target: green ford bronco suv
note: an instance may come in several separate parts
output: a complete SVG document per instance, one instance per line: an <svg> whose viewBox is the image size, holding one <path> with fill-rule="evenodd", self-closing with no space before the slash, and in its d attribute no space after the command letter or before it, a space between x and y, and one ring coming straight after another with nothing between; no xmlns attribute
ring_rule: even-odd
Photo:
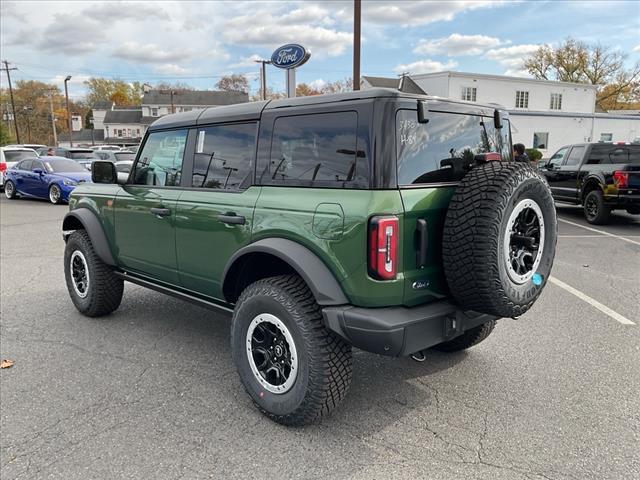
<svg viewBox="0 0 640 480"><path fill-rule="evenodd" d="M119 182L113 163L93 162L93 183L76 187L63 225L65 277L71 299L80 312L91 317L115 312L122 300L124 280L231 314L231 352L242 383L259 409L270 418L286 425L308 424L330 411L344 398L352 378L352 346L382 355L424 357L422 351L431 347L446 351L463 350L487 338L499 317L517 317L532 307L548 279L554 259L557 229L554 205L547 182L532 167L512 162L509 116L496 107L402 93L394 90L374 89L342 94L248 103L164 116L149 127L127 182Z"/></svg>

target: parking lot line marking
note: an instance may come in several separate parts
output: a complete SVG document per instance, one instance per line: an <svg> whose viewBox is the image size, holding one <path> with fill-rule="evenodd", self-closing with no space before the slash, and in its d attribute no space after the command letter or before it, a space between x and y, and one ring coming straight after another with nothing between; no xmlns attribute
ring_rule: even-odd
<svg viewBox="0 0 640 480"><path fill-rule="evenodd" d="M638 245L640 245L640 242L604 231L585 226L578 223L572 222L568 220L558 217L557 220L571 225L575 226L604 235L612 237Z"/></svg>
<svg viewBox="0 0 640 480"><path fill-rule="evenodd" d="M552 276L548 278L550 282L560 287L584 301L612 318L622 324L627 325L635 325L635 323L589 296L571 286Z"/></svg>

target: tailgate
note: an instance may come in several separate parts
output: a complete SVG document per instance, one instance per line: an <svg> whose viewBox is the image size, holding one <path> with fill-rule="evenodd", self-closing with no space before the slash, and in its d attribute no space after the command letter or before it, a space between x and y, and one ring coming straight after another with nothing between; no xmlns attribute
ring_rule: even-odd
<svg viewBox="0 0 640 480"><path fill-rule="evenodd" d="M450 200L454 192L455 187L436 187L434 188L409 188L400 190L404 208L404 216L402 236L402 250L403 254L402 263L405 281L404 294L404 304L410 306L442 298L448 295L448 289L444 276L442 262L442 235L445 217ZM426 229L426 241L422 238Z"/></svg>

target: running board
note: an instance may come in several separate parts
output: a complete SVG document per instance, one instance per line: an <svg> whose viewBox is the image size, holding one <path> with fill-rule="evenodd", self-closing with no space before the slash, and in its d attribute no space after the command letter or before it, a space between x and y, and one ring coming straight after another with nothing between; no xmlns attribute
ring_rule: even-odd
<svg viewBox="0 0 640 480"><path fill-rule="evenodd" d="M130 273L121 271L115 271L114 273L125 281L136 284L155 291L175 297L200 306L206 308L227 314L231 314L234 310L230 307L221 305L201 297L163 285L161 285Z"/></svg>

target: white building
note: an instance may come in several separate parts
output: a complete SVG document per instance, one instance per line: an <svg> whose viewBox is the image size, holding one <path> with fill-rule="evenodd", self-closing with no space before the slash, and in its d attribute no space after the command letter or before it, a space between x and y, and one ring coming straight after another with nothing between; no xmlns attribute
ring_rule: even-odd
<svg viewBox="0 0 640 480"><path fill-rule="evenodd" d="M546 158L564 145L572 143L606 141L631 141L640 136L640 115L615 113L595 113L596 86L516 77L446 71L428 74L410 75L412 81L430 95L482 103L496 103L507 109L510 114L513 142L522 143L527 147L538 148ZM389 86L384 83L395 79L382 79L374 77L364 77L366 86Z"/></svg>

